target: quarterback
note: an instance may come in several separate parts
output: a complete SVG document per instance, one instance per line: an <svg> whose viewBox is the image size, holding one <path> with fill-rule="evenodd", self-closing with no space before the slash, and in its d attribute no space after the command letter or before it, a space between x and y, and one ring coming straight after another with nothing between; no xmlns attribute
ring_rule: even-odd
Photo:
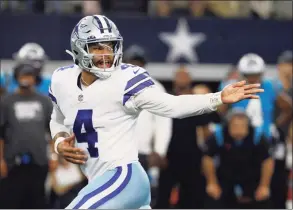
<svg viewBox="0 0 293 210"><path fill-rule="evenodd" d="M228 86L218 93L202 95L191 95L175 96L159 91L148 73L145 69L130 64L122 63L122 47L123 39L114 23L106 17L101 15L83 17L74 28L71 37L71 51L66 51L73 57L74 65L56 69L53 74L49 94L55 106L51 117L50 126L52 137L54 141L55 152L62 156L68 161L80 165L83 172L89 181L88 185L81 190L76 198L69 204L68 209L131 209L150 209L150 189L148 177L138 161L137 141L140 136L135 136L134 130L137 118L141 110L146 110L159 116L174 118L181 118L198 115L216 110L218 105L234 103L247 98L258 99L257 93L264 92L259 88L259 84L251 84L247 85L242 81Z"/></svg>

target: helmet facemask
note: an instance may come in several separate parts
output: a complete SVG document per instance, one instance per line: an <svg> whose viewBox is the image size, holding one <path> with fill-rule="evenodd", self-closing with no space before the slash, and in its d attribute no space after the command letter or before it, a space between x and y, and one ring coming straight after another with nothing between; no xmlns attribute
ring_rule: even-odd
<svg viewBox="0 0 293 210"><path fill-rule="evenodd" d="M111 76L111 72L115 70L115 68L121 63L122 55L122 40L98 41L97 40L89 41L84 42L79 40L76 40L77 51L73 50L73 53L69 53L75 58L78 56L82 56L82 58L78 64L82 69L90 72L102 79L106 79Z"/></svg>
<svg viewBox="0 0 293 210"><path fill-rule="evenodd" d="M101 42L87 43L85 47L85 50L89 55L92 59L91 59L89 64L89 68L95 67L99 69L102 69L102 71L106 71L113 66L114 62L115 55L114 50L114 46L117 45L117 41L113 42Z"/></svg>

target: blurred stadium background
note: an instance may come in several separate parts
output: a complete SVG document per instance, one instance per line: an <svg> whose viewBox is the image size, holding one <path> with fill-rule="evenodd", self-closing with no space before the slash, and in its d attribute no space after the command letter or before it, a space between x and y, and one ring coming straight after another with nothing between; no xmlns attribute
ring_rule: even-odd
<svg viewBox="0 0 293 210"><path fill-rule="evenodd" d="M193 84L207 84L213 92L217 91L219 85L235 67L239 59L246 53L255 53L261 56L266 63L265 77L276 79L280 76L277 67L279 55L285 51L292 50L292 1L211 1L207 0L183 1L159 1L135 0L65 1L23 0L16 1L0 0L0 21L1 31L0 35L1 81L1 87L5 89L10 85L8 77L12 74L16 63L15 57L13 57L24 44L29 42L38 43L44 50L47 56L41 76L49 80L53 71L59 67L71 65L72 61L69 55L65 53L65 49L70 49L70 35L73 28L83 15L104 14L114 21L118 27L124 39L124 50L133 45L139 45L145 49L148 62L146 68L152 76L163 84L168 92L172 92L172 86L176 71L183 66L187 69L192 79ZM59 175L58 185L63 186L79 183L82 178L77 174L73 180L67 181L72 173L77 173L74 168L64 167L58 171ZM292 207L292 171L291 180L288 185L287 207ZM176 191L173 191L170 200L171 204L177 201ZM61 195L68 191L54 188L56 194ZM52 190L51 181L46 182L48 192ZM157 171L149 174L157 179ZM288 152L288 156L293 155Z"/></svg>

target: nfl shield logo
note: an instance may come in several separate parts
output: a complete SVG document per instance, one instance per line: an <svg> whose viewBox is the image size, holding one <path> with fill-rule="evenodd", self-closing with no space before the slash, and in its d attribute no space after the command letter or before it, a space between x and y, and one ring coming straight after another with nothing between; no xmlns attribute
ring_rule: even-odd
<svg viewBox="0 0 293 210"><path fill-rule="evenodd" d="M82 94L78 96L78 101L83 101L83 95Z"/></svg>

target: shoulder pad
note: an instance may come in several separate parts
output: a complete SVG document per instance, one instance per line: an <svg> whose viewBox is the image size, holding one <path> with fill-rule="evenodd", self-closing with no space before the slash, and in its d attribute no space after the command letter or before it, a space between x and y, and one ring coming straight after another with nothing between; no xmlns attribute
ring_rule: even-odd
<svg viewBox="0 0 293 210"><path fill-rule="evenodd" d="M145 69L134 65L132 65L126 68L126 66L124 68L123 65L127 65L129 64L122 64L121 69L123 71L125 71L125 75L126 83L124 86L123 106L132 96L139 94L139 93L146 88L154 85L154 83L152 79L148 73Z"/></svg>
<svg viewBox="0 0 293 210"><path fill-rule="evenodd" d="M121 70L125 72L126 74L126 72L130 75L134 76L141 73L146 72L148 72L143 68L135 65L124 63L122 63L121 66Z"/></svg>
<svg viewBox="0 0 293 210"><path fill-rule="evenodd" d="M77 66L75 65L67 65L69 66L60 67L55 70L54 71L52 75L52 81L53 79L56 80L57 78L58 77L63 77L60 75L67 75L72 72L74 72L70 70L74 70L80 67Z"/></svg>

